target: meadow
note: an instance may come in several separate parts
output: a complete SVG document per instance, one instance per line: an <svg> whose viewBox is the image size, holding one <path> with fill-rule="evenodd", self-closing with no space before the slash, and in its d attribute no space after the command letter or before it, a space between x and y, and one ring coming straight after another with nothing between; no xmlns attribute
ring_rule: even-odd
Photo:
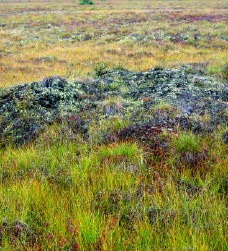
<svg viewBox="0 0 228 251"><path fill-rule="evenodd" d="M7 251L14 250L129 251L169 250L174 251L197 251L228 250L227 218L228 180L228 112L226 95L217 102L225 107L219 116L223 122L210 128L212 119L206 112L200 117L190 119L200 120L200 130L196 132L190 127L183 129L178 123L167 126L144 124L144 120L167 117L172 121L179 118L179 111L173 105L160 102L152 106L151 95L140 96L137 100L131 97L118 96L119 90L124 94L128 93L124 78L118 75L101 101L96 99L92 94L88 95L78 89L85 106L91 107L98 103L93 114L88 107L79 114L49 123L41 133L28 142L21 144L3 141L3 133L0 129L0 183L0 249ZM121 0L94 1L94 6L79 6L77 1L31 2L0 2L0 104L0 112L8 94L4 88L41 80L45 77L57 75L69 81L82 81L81 88L87 88L82 84L93 86L93 79L113 70L147 71L152 68L163 69L175 69L186 64L197 66L197 70L223 84L227 83L228 75L228 34L227 30L228 18L228 1L149 1ZM19 112L25 113L25 108L33 97L18 101L17 108ZM75 116L80 116L80 123L86 121L86 137ZM5 124L7 114L0 114L0 127ZM198 81L195 88L205 88ZM105 92L106 86L95 86ZM132 127L134 119L139 116L137 123ZM107 75L105 84L111 77ZM127 106L127 112L121 112Z"/></svg>
<svg viewBox="0 0 228 251"><path fill-rule="evenodd" d="M40 80L46 76L60 75L68 79L91 76L94 65L102 61L113 67L121 66L130 70L143 71L159 65L168 68L187 63L203 63L211 74L221 74L221 70L227 63L227 1L119 1L96 1L95 6L79 6L77 2L51 2L31 3L0 3L0 86L2 87Z"/></svg>

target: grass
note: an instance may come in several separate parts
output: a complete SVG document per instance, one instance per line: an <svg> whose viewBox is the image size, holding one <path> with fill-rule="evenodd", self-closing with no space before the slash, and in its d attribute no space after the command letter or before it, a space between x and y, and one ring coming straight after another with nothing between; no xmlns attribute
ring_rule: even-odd
<svg viewBox="0 0 228 251"><path fill-rule="evenodd" d="M174 67L186 63L204 63L210 73L223 77L222 71L227 63L227 53L226 10L227 2L207 1L195 1L139 1L96 1L94 6L79 6L77 1L63 3L55 2L45 5L31 2L28 9L25 3L0 4L1 21L2 25L0 29L0 86L4 87L21 83L40 80L45 76L58 75L71 79L80 77L91 76L95 67L98 73L106 68L106 64L110 67L122 67L137 71L150 69L158 65L165 67Z"/></svg>
<svg viewBox="0 0 228 251"><path fill-rule="evenodd" d="M174 138L172 142L174 149L180 153L184 153L189 152L196 153L200 152L200 142L198 138L192 133L188 133L184 132L184 133L179 134L177 138Z"/></svg>
<svg viewBox="0 0 228 251"><path fill-rule="evenodd" d="M10 145L0 151L0 249L5 250L55 250L106 251L135 250L139 251L164 250L194 251L228 250L227 219L227 183L228 169L227 146L221 139L225 129L220 127L209 135L194 134L177 130L162 132L161 139L167 140L167 146L158 157L153 149L139 140L129 140L110 142L102 142L105 132L113 135L120 130L128 127L130 122L119 113L108 118L104 117L89 124L89 137L86 141L80 133L73 139L67 136L67 129L58 125L51 126L36 140L19 148ZM132 70L147 70L155 66L174 67L186 63L202 63L205 70L223 80L227 78L227 1L113 1L96 1L94 6L79 6L77 1L41 3L0 3L0 88L26 82L39 80L49 75L60 75L69 79L91 77L95 75L102 75L107 68L117 67ZM121 106L128 102L117 97L110 97L101 105L105 109L114 108L121 111ZM174 111L170 104L160 103L149 112L165 112ZM141 102L150 102L146 96Z"/></svg>
<svg viewBox="0 0 228 251"><path fill-rule="evenodd" d="M210 148L209 155L216 158L212 165L209 160L204 160L204 166L210 165L211 169L206 169L199 163L198 168L203 170L203 175L199 172L189 172L188 167L180 171L172 166L177 162L169 163L175 149L180 154L187 151L197 152L203 140L187 133L180 133L178 137L173 139L172 143L166 151L166 160L154 163L147 162L147 151L141 146L133 142L121 142L113 144L103 145L85 142L79 139L71 141L63 136L60 140L54 132L57 128L52 128L52 135L49 140L46 136L47 132L32 144L18 148L10 147L0 152L0 199L1 203L0 216L4 223L1 229L1 246L7 250L65 250L172 250L227 250L226 206L227 196L225 181L227 176L227 150L220 140L217 132L204 140Z"/></svg>

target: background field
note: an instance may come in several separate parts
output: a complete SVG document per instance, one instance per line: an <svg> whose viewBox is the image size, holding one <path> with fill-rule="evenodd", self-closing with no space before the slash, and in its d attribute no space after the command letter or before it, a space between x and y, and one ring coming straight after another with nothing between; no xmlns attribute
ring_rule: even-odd
<svg viewBox="0 0 228 251"><path fill-rule="evenodd" d="M228 38L227 31L227 15L228 1L122 1L118 1L95 1L95 6L79 6L77 1L73 2L13 3L0 3L0 86L2 87L41 79L45 76L58 75L71 79L91 75L94 65L101 61L108 63L110 67L121 66L130 70L146 70L155 66L172 67L185 63L203 63L210 73L220 74L222 67L227 64L227 42Z"/></svg>
<svg viewBox="0 0 228 251"><path fill-rule="evenodd" d="M133 98L123 99L110 94L105 100L93 100L93 95L82 95L85 111L70 117L64 117L48 126L42 132L39 137L19 147L11 144L2 144L0 133L0 249L7 251L13 250L132 251L170 250L175 251L228 251L227 205L228 193L228 131L225 125L216 127L211 131L206 127L211 120L207 113L194 119L205 125L201 132L195 134L188 130L182 131L177 123L169 130L160 130L159 126L150 130L139 128L140 135L135 135L135 138L105 142L105 136L112 136L120 130L131 130L133 107L146 107L151 100L146 96L139 98L136 103ZM195 64L199 80L193 86L201 90L205 87L200 81L210 84L203 74L210 75L221 84L227 82L228 44L228 1L135 1L119 0L95 1L95 6L79 6L77 1L12 2L0 0L0 87L2 88L34 81L39 81L48 76L58 75L69 80L81 79L88 86L94 82L90 79L111 68L145 71L154 67L175 68L187 63ZM26 131L26 126L17 127L18 124L24 125L35 117L32 104L33 96L25 96L20 100L15 97L15 113L9 109L10 118L15 117L19 122L11 127L6 125L8 114L0 114L0 124L7 133L16 128L15 134ZM179 111L169 104L161 102L138 115L149 118L156 116L175 117ZM121 92L127 92L122 80L119 76L109 87L113 93L121 86ZM87 137L78 131L78 119L82 122L89 120ZM85 107L91 100L98 103L96 110L92 113ZM1 95L0 106L4 108L4 103L11 94L6 91ZM103 116L103 111L114 107L116 116ZM142 141L142 135L155 141L155 147ZM129 106L129 114L123 115L120 111L125 105ZM228 118L228 108L221 111L221 119ZM32 108L28 113L25 106Z"/></svg>

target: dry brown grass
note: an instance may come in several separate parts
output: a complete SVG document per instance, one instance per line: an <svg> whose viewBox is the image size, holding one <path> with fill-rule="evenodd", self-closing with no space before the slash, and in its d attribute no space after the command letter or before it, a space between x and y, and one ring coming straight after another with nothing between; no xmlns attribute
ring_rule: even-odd
<svg viewBox="0 0 228 251"><path fill-rule="evenodd" d="M215 1L110 1L103 2L97 0L94 6L82 7L75 3L70 1L62 3L55 2L49 3L40 2L36 3L0 3L0 10L0 57L0 88L21 83L40 80L46 76L59 75L71 79L91 74L95 64L101 61L107 62L110 67L120 66L130 70L143 71L157 66L174 67L186 63L195 63L202 62L216 72L227 62L227 42L219 37L225 36L227 20L226 1L219 3ZM174 33L190 35L196 33L205 36L210 33L213 37L207 41L192 42L186 43L169 41L166 36L157 41L149 36L158 30L165 32L165 36ZM69 41L67 37L74 33L80 36L90 35L91 39L87 41ZM188 21L191 16L195 17L202 16L208 17L213 16L212 20ZM137 34L141 39L131 39L131 34ZM61 38L66 35L66 39Z"/></svg>

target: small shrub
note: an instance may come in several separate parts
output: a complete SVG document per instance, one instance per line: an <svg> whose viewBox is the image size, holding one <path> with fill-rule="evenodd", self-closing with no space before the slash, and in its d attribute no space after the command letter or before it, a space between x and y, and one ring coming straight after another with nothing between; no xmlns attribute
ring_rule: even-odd
<svg viewBox="0 0 228 251"><path fill-rule="evenodd" d="M79 5L93 5L94 4L93 1L89 0L80 0L79 3Z"/></svg>
<svg viewBox="0 0 228 251"><path fill-rule="evenodd" d="M94 77L99 77L105 74L106 72L107 74L107 71L108 63L104 62L98 62L100 63L96 63L93 68L94 73Z"/></svg>

